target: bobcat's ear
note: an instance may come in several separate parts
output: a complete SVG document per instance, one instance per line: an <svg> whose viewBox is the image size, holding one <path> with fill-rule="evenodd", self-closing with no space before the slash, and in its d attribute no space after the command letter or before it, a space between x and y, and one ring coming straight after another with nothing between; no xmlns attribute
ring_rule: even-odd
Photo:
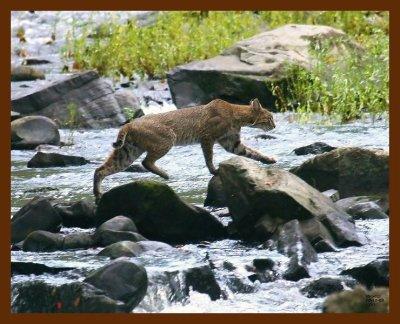
<svg viewBox="0 0 400 324"><path fill-rule="evenodd" d="M252 100L251 100L250 104L253 109L257 110L261 110L262 108L262 107L258 99L256 98Z"/></svg>

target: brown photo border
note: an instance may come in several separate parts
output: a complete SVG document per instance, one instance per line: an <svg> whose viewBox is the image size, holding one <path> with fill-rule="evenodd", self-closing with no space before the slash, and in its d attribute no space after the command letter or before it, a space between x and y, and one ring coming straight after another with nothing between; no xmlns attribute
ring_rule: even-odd
<svg viewBox="0 0 400 324"><path fill-rule="evenodd" d="M202 0L197 3L188 1L170 0L152 0L136 2L118 0L106 1L73 0L63 1L40 0L32 1L21 0L11 1L3 0L1 4L1 33L4 47L0 54L5 68L1 74L2 102L0 131L2 140L0 142L2 155L0 192L1 222L2 232L0 236L1 243L0 248L2 265L0 269L1 287L0 295L1 321L12 322L68 323L72 320L86 321L95 321L99 323L137 321L137 323L190 322L214 321L223 322L235 322L268 320L275 321L307 321L307 323L334 322L345 320L353 322L374 323L378 321L393 321L399 317L399 281L397 277L399 266L399 237L393 235L395 230L399 230L400 191L399 178L399 136L394 133L399 131L400 100L399 61L400 54L399 45L400 17L399 2L395 0L363 0L338 0L329 2L316 0L288 1L271 1L249 0L240 2L211 0ZM15 10L258 10L369 10L390 11L390 119L389 123L390 163L390 268L391 275L390 292L390 314L384 314L198 314L12 314L10 310L10 208L11 204L10 191L10 172L11 168L10 153L10 125L9 121L10 93L10 12Z"/></svg>

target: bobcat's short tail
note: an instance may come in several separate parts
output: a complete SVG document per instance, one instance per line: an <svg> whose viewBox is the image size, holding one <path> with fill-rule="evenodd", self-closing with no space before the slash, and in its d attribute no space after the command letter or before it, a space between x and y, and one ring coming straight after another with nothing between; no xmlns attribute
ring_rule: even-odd
<svg viewBox="0 0 400 324"><path fill-rule="evenodd" d="M122 129L119 133L117 139L117 141L112 144L113 147L117 149L121 148L124 145L125 141L126 134L126 130Z"/></svg>

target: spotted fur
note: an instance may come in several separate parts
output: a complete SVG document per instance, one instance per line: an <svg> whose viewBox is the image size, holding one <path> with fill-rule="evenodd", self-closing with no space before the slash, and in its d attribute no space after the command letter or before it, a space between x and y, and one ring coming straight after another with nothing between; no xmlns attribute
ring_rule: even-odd
<svg viewBox="0 0 400 324"><path fill-rule="evenodd" d="M103 179L107 176L124 170L143 153L148 152L142 163L146 169L168 180L167 173L155 165L156 161L165 155L174 145L185 145L195 143L200 143L205 159L206 164L211 174L218 173L213 164L213 146L216 142L229 152L269 164L276 161L243 144L240 139L240 129L244 126L256 127L267 131L275 128L273 116L268 110L263 108L257 99L252 100L249 105L241 105L231 104L217 98L206 105L178 110L161 114L149 115L136 119L121 128L116 140L113 144L114 150L104 163L94 173L93 191L97 201L101 196L100 186Z"/></svg>

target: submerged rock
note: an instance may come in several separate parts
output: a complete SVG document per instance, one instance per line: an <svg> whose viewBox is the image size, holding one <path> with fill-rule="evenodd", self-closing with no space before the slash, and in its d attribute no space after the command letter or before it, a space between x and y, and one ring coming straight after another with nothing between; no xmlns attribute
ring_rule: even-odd
<svg viewBox="0 0 400 324"><path fill-rule="evenodd" d="M140 233L152 240L160 241L170 243L182 243L196 241L215 239L223 237L225 233L225 229L221 223L209 213L203 209L189 204L180 199L168 185L159 182L151 181L136 181L112 189L104 194L100 200L97 208L96 215L99 224L117 215L124 215L132 219L135 223Z"/></svg>
<svg viewBox="0 0 400 324"><path fill-rule="evenodd" d="M75 202L69 203L68 202L56 203L54 206L55 210L58 212L62 219L62 223L64 227L69 227L90 228L95 227L95 204L91 201L86 199Z"/></svg>
<svg viewBox="0 0 400 324"><path fill-rule="evenodd" d="M372 290L367 290L360 286L359 286L352 290L335 293L327 297L323 304L323 312L326 313L389 313L389 288L376 288Z"/></svg>
<svg viewBox="0 0 400 324"><path fill-rule="evenodd" d="M247 39L238 42L218 56L205 60L192 62L175 68L167 74L167 78L173 101L178 108L205 104L214 99L219 98L233 103L246 104L257 97L263 106L275 108L275 98L268 87L266 81L275 81L284 79L287 64L293 64L297 66L310 67L314 60L313 55L309 52L310 43L329 39L333 41L333 48L340 52L349 46L356 47L358 46L347 39L345 32L327 26L290 24L282 27L264 32Z"/></svg>
<svg viewBox="0 0 400 324"><path fill-rule="evenodd" d="M300 291L309 298L317 298L324 297L333 293L338 292L344 290L343 280L335 278L320 278L314 281L313 281L305 286Z"/></svg>
<svg viewBox="0 0 400 324"><path fill-rule="evenodd" d="M171 251L175 248L165 243L154 241L141 241L137 242L127 241L122 241L110 245L101 251L100 251L98 255L110 257L111 259L115 259L123 256L130 257L135 257L139 256L144 253L150 251Z"/></svg>
<svg viewBox="0 0 400 324"><path fill-rule="evenodd" d="M105 266L104 266L90 274L84 281L100 289L105 292L105 294L115 300L121 301L130 309L132 309L138 305L145 295L148 287L148 279L146 270L142 265L124 260L117 260Z"/></svg>
<svg viewBox="0 0 400 324"><path fill-rule="evenodd" d="M204 206L220 207L224 207L227 206L227 203L225 195L220 177L217 175L211 178L208 184L207 191L207 195L204 204Z"/></svg>
<svg viewBox="0 0 400 324"><path fill-rule="evenodd" d="M294 153L297 155L318 154L319 154L332 151L333 150L337 147L333 147L325 143L321 142L315 142L315 143L305 146L294 149Z"/></svg>
<svg viewBox="0 0 400 324"><path fill-rule="evenodd" d="M334 149L330 152L318 155L306 161L298 167L291 169L292 172L320 191L328 190L333 188L338 190L342 198L360 195L387 195L389 188L389 155L387 151L377 149L375 150L352 147Z"/></svg>
<svg viewBox="0 0 400 324"><path fill-rule="evenodd" d="M349 221L350 216L336 207L331 200L299 178L287 171L274 168L267 169L261 167L256 163L241 157L236 157L220 163L219 173L227 199L229 210L232 216L233 224L244 239L267 241L277 231L279 226L296 219L299 223L301 230L314 247L318 244L326 246L339 246L362 245L362 239L357 235L355 225Z"/></svg>
<svg viewBox="0 0 400 324"><path fill-rule="evenodd" d="M60 136L57 125L50 119L46 117L40 116L28 116L19 118L11 122L11 149L33 149L41 144L45 144L58 145L60 142Z"/></svg>
<svg viewBox="0 0 400 324"><path fill-rule="evenodd" d="M49 199L43 198L35 197L20 209L11 219L11 242L14 243L22 241L31 233L37 230L41 230L53 232L58 232L61 226L62 218L53 207Z"/></svg>
<svg viewBox="0 0 400 324"><path fill-rule="evenodd" d="M342 271L340 274L349 275L368 288L375 286L389 286L389 259L378 259L363 266L355 267Z"/></svg>
<svg viewBox="0 0 400 324"><path fill-rule="evenodd" d="M40 168L55 167L78 166L86 164L91 162L80 156L73 156L65 155L57 153L50 153L38 152L28 161L27 168Z"/></svg>
<svg viewBox="0 0 400 324"><path fill-rule="evenodd" d="M88 71L68 76L59 81L53 82L44 87L33 92L12 98L11 103L13 110L25 115L39 115L46 116L56 121L61 125L68 125L71 121L71 114L75 115L74 127L78 126L84 128L114 127L122 125L126 120L114 95L114 91L111 85L103 79L99 78L98 72L93 71Z"/></svg>
<svg viewBox="0 0 400 324"><path fill-rule="evenodd" d="M31 81L39 79L45 79L45 76L43 72L37 69L31 67L25 66L19 66L15 67L11 67L11 81L15 82L18 81Z"/></svg>

